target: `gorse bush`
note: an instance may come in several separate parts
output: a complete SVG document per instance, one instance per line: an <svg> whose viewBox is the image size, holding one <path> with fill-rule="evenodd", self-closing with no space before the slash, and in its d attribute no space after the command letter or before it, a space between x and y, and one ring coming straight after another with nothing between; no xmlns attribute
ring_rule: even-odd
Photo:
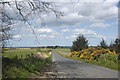
<svg viewBox="0 0 120 80"><path fill-rule="evenodd" d="M101 47L88 47L90 48L86 49L76 52L77 51L72 52L69 56L72 56L70 57L74 56L84 59L92 60L96 60L102 56L104 54L109 54L118 55L114 52L112 52L108 49L105 49Z"/></svg>

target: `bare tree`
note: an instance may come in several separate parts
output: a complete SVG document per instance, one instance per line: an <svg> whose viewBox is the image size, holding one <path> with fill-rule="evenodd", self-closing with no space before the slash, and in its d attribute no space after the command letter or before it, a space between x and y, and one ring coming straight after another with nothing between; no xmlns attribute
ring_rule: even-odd
<svg viewBox="0 0 120 80"><path fill-rule="evenodd" d="M29 21L32 17L33 15L33 18L36 14L38 16L41 21L41 24L43 24L43 19L45 19L41 16L44 14L45 15L50 15L48 14L52 12L56 17L56 18L60 18L59 17L64 15L61 14L63 13L59 11L54 8L54 3L50 2L43 2L39 0L29 0L19 1L15 0L14 2L13 0L9 1L11 0L7 1L1 0L0 3L0 40L1 44L0 44L3 48L6 45L8 40L13 38L12 37L12 36L10 32L11 30L11 26L17 22L18 21L22 21L27 24L28 24L28 27L31 28L32 32L35 36L36 40L37 39L37 35L36 35L34 30L31 25Z"/></svg>

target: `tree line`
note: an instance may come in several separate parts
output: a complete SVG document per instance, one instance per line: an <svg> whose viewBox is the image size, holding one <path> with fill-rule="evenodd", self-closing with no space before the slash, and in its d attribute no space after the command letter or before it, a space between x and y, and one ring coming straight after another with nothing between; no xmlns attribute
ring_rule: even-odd
<svg viewBox="0 0 120 80"><path fill-rule="evenodd" d="M89 45L87 38L83 35L79 35L76 39L75 41L74 39L71 49L72 53L74 51L80 51L84 49L86 49L90 46ZM120 53L120 38L116 38L113 43L112 41L109 46L106 41L102 38L102 39L99 44L98 46L97 44L97 47L101 47L105 49L108 49L113 52L114 50L116 53Z"/></svg>

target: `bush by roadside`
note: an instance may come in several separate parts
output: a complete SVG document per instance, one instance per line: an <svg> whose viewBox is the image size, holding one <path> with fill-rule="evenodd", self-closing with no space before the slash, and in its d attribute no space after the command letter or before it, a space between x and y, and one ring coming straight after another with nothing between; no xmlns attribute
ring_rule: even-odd
<svg viewBox="0 0 120 80"><path fill-rule="evenodd" d="M82 61L88 63L97 65L105 67L116 70L119 70L120 65L119 58L118 60L119 53L116 54L115 52L111 52L109 49L105 49L100 47L96 47L92 48L94 47L88 47L90 48L86 49L76 52L77 51L72 52L69 56L62 54L57 50L56 53L57 53L66 58L67 58L75 60ZM92 56L92 60L91 58ZM99 55L101 56L98 56Z"/></svg>
<svg viewBox="0 0 120 80"><path fill-rule="evenodd" d="M118 58L119 53L113 52L112 53L109 49L105 49L101 47L90 47L88 48L77 52L75 51L73 52L68 56L65 57L76 60L84 61L85 62L94 64L109 68L117 70L119 70L120 64Z"/></svg>

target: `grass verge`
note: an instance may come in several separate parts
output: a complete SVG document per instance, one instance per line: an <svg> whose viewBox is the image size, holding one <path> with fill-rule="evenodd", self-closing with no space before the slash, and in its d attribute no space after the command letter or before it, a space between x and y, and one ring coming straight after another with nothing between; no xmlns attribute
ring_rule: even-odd
<svg viewBox="0 0 120 80"><path fill-rule="evenodd" d="M50 64L51 62L51 57L48 58L44 60L39 59L32 57L31 57L24 59L20 59L14 58L10 59L5 57L3 57L3 64L2 62L3 72L2 77L5 78L28 78L32 75L36 75L41 73L40 72L44 69L44 67Z"/></svg>

